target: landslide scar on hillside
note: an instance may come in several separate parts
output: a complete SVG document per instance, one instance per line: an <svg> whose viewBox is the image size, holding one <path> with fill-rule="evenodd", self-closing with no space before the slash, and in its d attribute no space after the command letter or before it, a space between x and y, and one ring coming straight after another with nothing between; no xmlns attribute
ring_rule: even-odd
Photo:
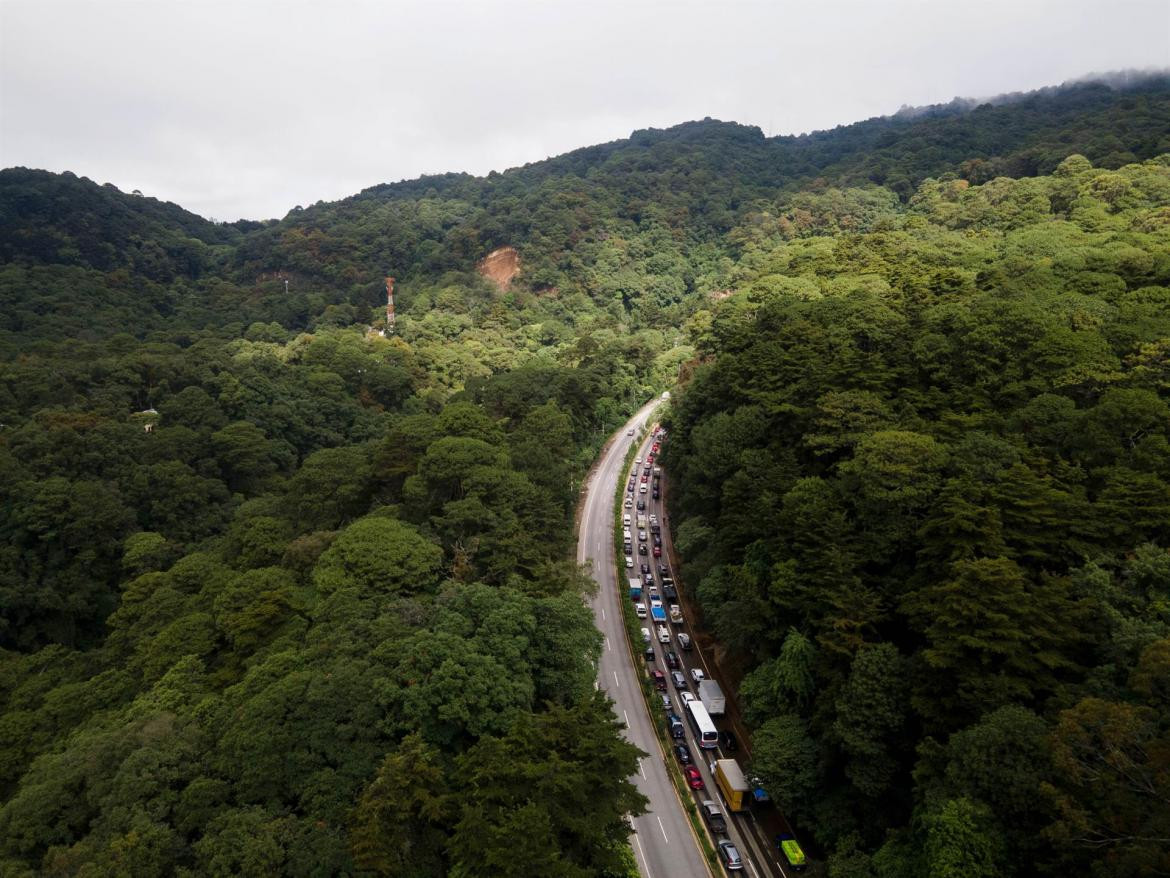
<svg viewBox="0 0 1170 878"><path fill-rule="evenodd" d="M520 268L520 258L517 250L509 245L492 251L477 264L477 270L484 276L491 280L499 286L501 290L507 290L512 280Z"/></svg>

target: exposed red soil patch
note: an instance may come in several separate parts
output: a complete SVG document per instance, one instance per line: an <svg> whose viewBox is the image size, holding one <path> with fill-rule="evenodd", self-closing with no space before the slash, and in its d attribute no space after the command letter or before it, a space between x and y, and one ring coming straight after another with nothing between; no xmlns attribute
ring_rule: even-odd
<svg viewBox="0 0 1170 878"><path fill-rule="evenodd" d="M507 289L520 268L520 258L516 249L510 246L505 246L491 252L477 264L477 269L481 274L494 282L503 290Z"/></svg>

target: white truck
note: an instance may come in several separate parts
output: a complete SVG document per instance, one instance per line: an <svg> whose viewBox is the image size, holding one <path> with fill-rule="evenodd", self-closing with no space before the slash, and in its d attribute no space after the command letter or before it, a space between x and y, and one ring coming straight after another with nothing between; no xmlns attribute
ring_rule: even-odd
<svg viewBox="0 0 1170 878"><path fill-rule="evenodd" d="M725 711L725 697L718 683L712 679L702 679L698 685L698 694L700 700L710 715L723 715Z"/></svg>

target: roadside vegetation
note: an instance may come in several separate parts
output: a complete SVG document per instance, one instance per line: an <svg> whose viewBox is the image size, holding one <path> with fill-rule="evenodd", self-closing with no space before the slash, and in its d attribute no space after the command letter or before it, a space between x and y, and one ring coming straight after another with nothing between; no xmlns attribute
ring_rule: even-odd
<svg viewBox="0 0 1170 878"><path fill-rule="evenodd" d="M1121 90L1087 84L978 107L951 105L798 138L763 138L758 129L704 119L483 178L449 175L372 188L344 201L299 207L282 220L214 224L174 206L80 178L16 168L0 171L0 869L11 875L621 875L629 870L626 816L644 805L631 783L636 757L592 683L599 638L581 598L592 585L567 559L579 481L611 431L644 400L678 382L669 450L679 550L709 625L750 670L741 691L759 768L786 809L828 851L830 875L1034 874L1038 869L1115 875L1165 872L1168 582L1167 319L1170 83L1154 77ZM506 289L480 276L476 262L501 245L518 249L521 271ZM396 332L382 336L385 275L398 276Z"/></svg>
<svg viewBox="0 0 1170 878"><path fill-rule="evenodd" d="M690 319L699 360L674 398L664 459L674 477L671 515L684 574L715 634L747 667L739 693L753 733L753 766L778 804L830 851L830 874L895 876L961 874L1157 874L1166 868L1170 766L1170 412L1167 364L1170 322L1170 156L1108 172L1072 155L1049 176L971 186L962 180L927 180L905 206L878 189L799 194L735 232L746 242L730 299Z"/></svg>

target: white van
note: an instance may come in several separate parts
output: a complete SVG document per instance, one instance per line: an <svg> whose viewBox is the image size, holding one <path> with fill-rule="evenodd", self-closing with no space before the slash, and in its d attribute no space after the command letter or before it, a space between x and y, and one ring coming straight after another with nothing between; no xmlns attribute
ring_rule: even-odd
<svg viewBox="0 0 1170 878"><path fill-rule="evenodd" d="M669 644L671 641L671 634L668 628L664 625L658 625L656 630L659 642L665 644Z"/></svg>

